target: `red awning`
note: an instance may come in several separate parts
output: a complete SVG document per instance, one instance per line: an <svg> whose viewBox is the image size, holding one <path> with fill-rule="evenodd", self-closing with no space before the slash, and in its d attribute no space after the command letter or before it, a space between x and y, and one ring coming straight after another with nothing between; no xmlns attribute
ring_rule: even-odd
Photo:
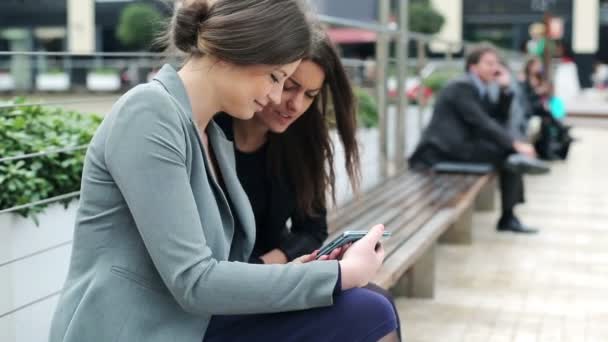
<svg viewBox="0 0 608 342"><path fill-rule="evenodd" d="M332 28L327 31L329 37L333 43L338 44L371 43L376 42L377 34L374 32L361 29L349 28Z"/></svg>

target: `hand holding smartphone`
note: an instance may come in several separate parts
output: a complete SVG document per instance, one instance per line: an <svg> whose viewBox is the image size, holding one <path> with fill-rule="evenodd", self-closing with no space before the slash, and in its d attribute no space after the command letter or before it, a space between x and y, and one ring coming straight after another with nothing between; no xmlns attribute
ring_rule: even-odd
<svg viewBox="0 0 608 342"><path fill-rule="evenodd" d="M357 241L366 235L369 231L345 231L333 240L321 248L317 256L318 260L321 256L328 255L335 249ZM384 231L383 238L387 238L391 236L391 232L387 231Z"/></svg>

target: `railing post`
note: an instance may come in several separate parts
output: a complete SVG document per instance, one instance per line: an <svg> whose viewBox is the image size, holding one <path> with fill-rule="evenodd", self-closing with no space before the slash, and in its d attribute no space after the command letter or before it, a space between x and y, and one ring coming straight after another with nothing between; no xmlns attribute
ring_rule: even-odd
<svg viewBox="0 0 608 342"><path fill-rule="evenodd" d="M408 99L406 95L406 81L407 75L409 47L408 25L408 6L409 0L400 0L398 9L399 13L399 25L400 33L397 40L397 64L398 104L396 118L395 146L394 169L398 170L406 166L407 161L406 156L406 144L408 109Z"/></svg>
<svg viewBox="0 0 608 342"><path fill-rule="evenodd" d="M72 57L68 55L64 57L62 61L63 63L63 68L64 70L67 74L70 81L70 86L73 87L74 78L73 75L73 69Z"/></svg>
<svg viewBox="0 0 608 342"><path fill-rule="evenodd" d="M388 163L387 134L387 78L389 43L389 36L387 32L378 32L376 47L376 99L378 107L378 115L379 121L378 126L379 140L380 174L385 179L388 175L387 161ZM379 0L378 6L379 22L382 27L388 28L390 12L390 0Z"/></svg>
<svg viewBox="0 0 608 342"><path fill-rule="evenodd" d="M453 60L452 44L451 43L447 43L446 46L446 51L445 53L446 61L451 64L451 63Z"/></svg>
<svg viewBox="0 0 608 342"><path fill-rule="evenodd" d="M424 112L426 108L426 102L424 91L425 87L424 86L422 71L426 64L426 46L424 40L418 38L417 43L417 75L420 83L419 87L419 91L417 95L418 109L418 131L421 135L424 128Z"/></svg>

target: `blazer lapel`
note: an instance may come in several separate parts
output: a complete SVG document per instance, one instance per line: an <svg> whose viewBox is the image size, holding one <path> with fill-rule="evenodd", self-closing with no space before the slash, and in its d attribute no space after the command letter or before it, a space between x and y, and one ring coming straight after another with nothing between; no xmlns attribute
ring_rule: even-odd
<svg viewBox="0 0 608 342"><path fill-rule="evenodd" d="M239 219L240 224L244 237L240 242L236 235L233 244L243 244L237 249L245 250L243 257L248 258L252 251L255 240L255 221L249 200L241 185L237 175L236 166L233 143L225 138L221 130L213 120L208 125L207 133L225 185L226 190L233 205L233 210L236 214L234 219Z"/></svg>
<svg viewBox="0 0 608 342"><path fill-rule="evenodd" d="M232 210L235 214L234 220L239 220L242 233L242 238L240 234L235 234L233 240L233 247L231 251L241 251L242 255L234 256L239 260L248 260L254 245L255 239L255 222L250 203L244 191L241 186L236 173L235 159L234 155L233 144L225 138L221 130L212 120L209 124L207 130L208 136L224 182L229 197L234 207ZM194 129L198 131L194 122L192 110L188 95L182 81L173 67L166 63L157 74L155 78L177 101L194 126ZM199 134L197 135L201 149L203 149ZM221 188L215 184L212 185L221 191ZM227 207L230 204L225 203Z"/></svg>

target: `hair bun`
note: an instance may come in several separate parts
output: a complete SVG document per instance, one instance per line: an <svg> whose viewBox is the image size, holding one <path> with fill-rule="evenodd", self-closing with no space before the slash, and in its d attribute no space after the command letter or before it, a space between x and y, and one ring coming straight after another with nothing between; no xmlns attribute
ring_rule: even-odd
<svg viewBox="0 0 608 342"><path fill-rule="evenodd" d="M181 51L187 53L194 53L198 52L198 39L200 27L203 22L206 21L210 13L210 7L206 0L196 0L189 3L185 2L176 12L174 19L173 30L172 36L175 47Z"/></svg>

